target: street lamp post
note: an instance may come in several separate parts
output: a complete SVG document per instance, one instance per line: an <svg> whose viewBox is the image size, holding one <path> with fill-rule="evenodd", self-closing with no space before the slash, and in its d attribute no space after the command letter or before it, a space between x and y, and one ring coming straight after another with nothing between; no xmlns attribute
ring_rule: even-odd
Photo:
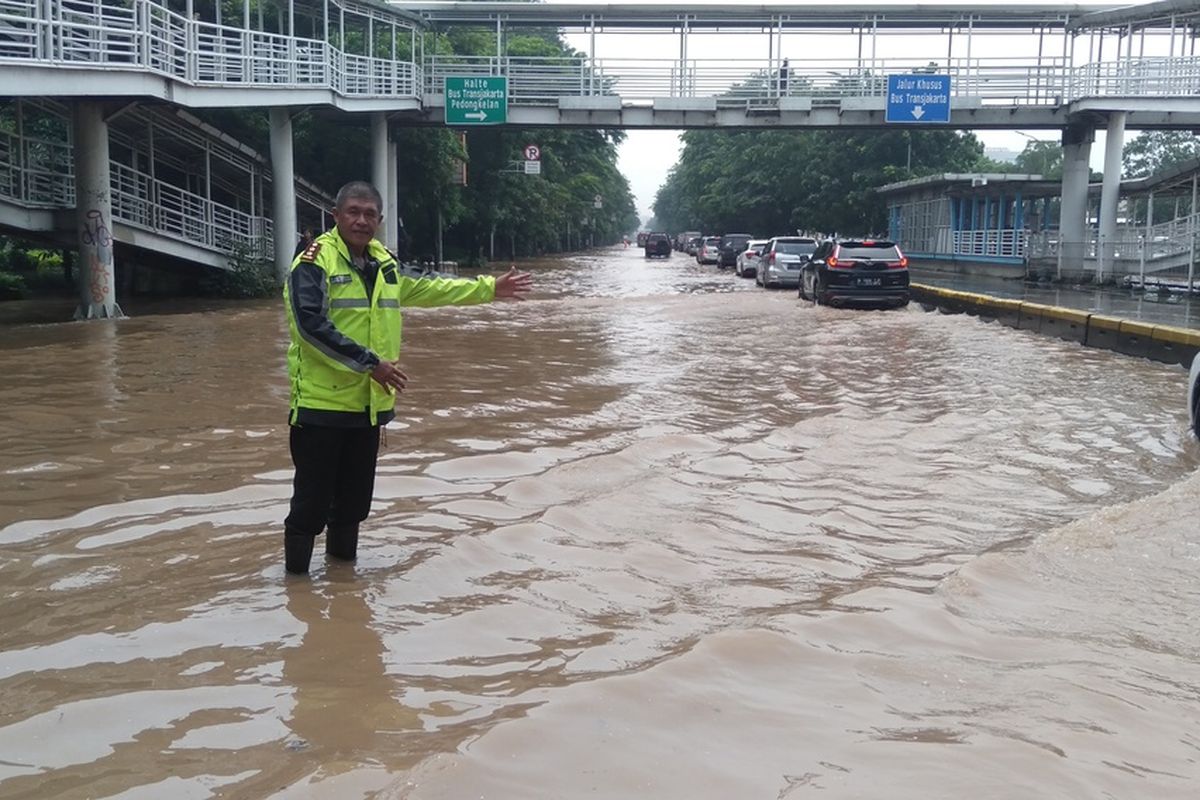
<svg viewBox="0 0 1200 800"><path fill-rule="evenodd" d="M1038 156L1039 166L1039 173L1044 179L1047 168L1046 159L1046 153L1044 149L1038 148L1036 151ZM1037 144L1042 144L1044 141L1022 131L1012 131L1020 135Z"/></svg>

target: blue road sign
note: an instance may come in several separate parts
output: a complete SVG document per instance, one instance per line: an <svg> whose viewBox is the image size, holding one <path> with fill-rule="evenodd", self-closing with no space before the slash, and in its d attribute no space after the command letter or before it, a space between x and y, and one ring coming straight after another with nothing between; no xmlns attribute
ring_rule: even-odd
<svg viewBox="0 0 1200 800"><path fill-rule="evenodd" d="M948 74L910 74L888 75L888 90L885 119L889 123L909 123L924 124L949 122L950 114L951 79Z"/></svg>

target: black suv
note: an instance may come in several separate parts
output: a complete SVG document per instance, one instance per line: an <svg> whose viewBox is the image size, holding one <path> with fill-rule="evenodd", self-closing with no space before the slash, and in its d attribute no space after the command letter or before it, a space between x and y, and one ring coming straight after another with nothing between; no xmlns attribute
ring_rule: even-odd
<svg viewBox="0 0 1200 800"><path fill-rule="evenodd" d="M724 234L720 238L718 268L731 267L735 265L739 254L746 250L750 241L753 237L748 234Z"/></svg>
<svg viewBox="0 0 1200 800"><path fill-rule="evenodd" d="M666 233L653 232L647 235L644 245L645 258L658 257L669 257L672 253L672 246L670 238Z"/></svg>
<svg viewBox="0 0 1200 800"><path fill-rule="evenodd" d="M909 281L908 260L893 241L868 239L836 239L822 242L802 267L799 290L801 299L814 300L819 304L837 306L855 304L897 307L905 306L909 301Z"/></svg>

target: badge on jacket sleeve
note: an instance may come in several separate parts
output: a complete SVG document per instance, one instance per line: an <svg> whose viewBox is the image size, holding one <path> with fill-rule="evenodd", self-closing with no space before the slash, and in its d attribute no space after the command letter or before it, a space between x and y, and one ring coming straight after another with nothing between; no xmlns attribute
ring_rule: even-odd
<svg viewBox="0 0 1200 800"><path fill-rule="evenodd" d="M317 257L322 247L321 243L317 241L313 241L300 255L300 260L304 262L313 263Z"/></svg>

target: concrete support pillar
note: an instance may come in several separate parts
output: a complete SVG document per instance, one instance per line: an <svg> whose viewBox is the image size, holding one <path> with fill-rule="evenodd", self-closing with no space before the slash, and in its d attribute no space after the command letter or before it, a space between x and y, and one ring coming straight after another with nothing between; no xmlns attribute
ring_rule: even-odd
<svg viewBox="0 0 1200 800"><path fill-rule="evenodd" d="M74 158L77 238L79 245L79 290L80 302L74 314L75 319L113 318L123 316L116 299L115 265L112 232L113 227L108 132L102 105L95 101L77 101L74 107Z"/></svg>
<svg viewBox="0 0 1200 800"><path fill-rule="evenodd" d="M1082 271L1088 233L1087 224L1089 163L1091 143L1095 132L1087 126L1075 124L1064 129L1062 141L1063 153L1063 169L1059 231L1058 277L1062 276L1064 269L1077 273Z"/></svg>
<svg viewBox="0 0 1200 800"><path fill-rule="evenodd" d="M374 112L371 116L372 183L379 192L384 201L383 220L377 233L377 238L386 244L390 241L395 227L394 223L388 224L393 211L385 206L390 193L388 174L388 128L386 114L382 112Z"/></svg>
<svg viewBox="0 0 1200 800"><path fill-rule="evenodd" d="M1112 112L1108 119L1099 221L1099 242L1097 264L1097 281L1113 273L1117 226L1117 218L1119 198L1119 184L1121 173L1123 144L1126 119L1126 112Z"/></svg>
<svg viewBox="0 0 1200 800"><path fill-rule="evenodd" d="M298 228L294 174L293 138L291 116L287 108L270 108L270 150L272 170L272 204L274 255L276 272L281 282L287 277L293 260Z"/></svg>
<svg viewBox="0 0 1200 800"><path fill-rule="evenodd" d="M389 141L387 146L388 166L388 191L384 198L387 223L387 238L385 242L386 246L394 252L398 252L399 242L399 231L398 174L398 144L394 141Z"/></svg>

